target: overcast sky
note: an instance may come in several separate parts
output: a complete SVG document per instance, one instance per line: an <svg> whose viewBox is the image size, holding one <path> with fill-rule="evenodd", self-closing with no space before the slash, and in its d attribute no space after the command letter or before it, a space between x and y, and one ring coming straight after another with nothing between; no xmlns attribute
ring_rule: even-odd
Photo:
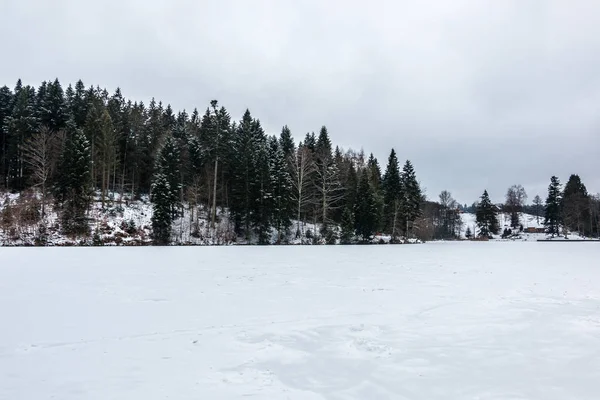
<svg viewBox="0 0 600 400"><path fill-rule="evenodd" d="M544 198L551 174L565 182L571 173L578 173L591 192L600 192L600 6L598 0L409 1L259 0L172 1L130 0L0 0L0 84L12 87L18 78L37 87L41 81L58 77L64 85L81 78L86 85L97 84L111 91L120 86L127 99L148 101L153 96L176 109L205 109L211 99L218 99L238 121L247 107L272 135L288 124L297 140L326 124L334 144L374 153L384 170L390 148L395 147L401 160L410 159L429 198L435 198L445 188L461 203L473 203L486 187L494 201L501 201L510 184L523 184L531 199L538 193Z"/></svg>

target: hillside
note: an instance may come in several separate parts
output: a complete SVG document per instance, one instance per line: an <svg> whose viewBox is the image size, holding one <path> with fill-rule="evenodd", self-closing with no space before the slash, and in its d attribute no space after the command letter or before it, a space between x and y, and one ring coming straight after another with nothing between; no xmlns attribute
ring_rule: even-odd
<svg viewBox="0 0 600 400"><path fill-rule="evenodd" d="M509 239L504 239L504 240L535 241L541 239L550 239L550 237L544 233L527 233L527 228L544 228L542 217L537 217L533 215L525 213L520 213L520 222L523 226L524 232L519 233ZM467 228L470 228L471 232L477 232L476 216L472 213L462 213L461 217L463 224L461 231L461 238L466 239L465 235ZM499 235L494 235L494 239L502 240L501 236L502 232L505 228L510 228L510 215L507 213L499 213L499 222L501 231ZM571 232L566 236L570 239L583 240L588 238L583 237L576 232ZM554 238L558 240L564 238L564 236Z"/></svg>

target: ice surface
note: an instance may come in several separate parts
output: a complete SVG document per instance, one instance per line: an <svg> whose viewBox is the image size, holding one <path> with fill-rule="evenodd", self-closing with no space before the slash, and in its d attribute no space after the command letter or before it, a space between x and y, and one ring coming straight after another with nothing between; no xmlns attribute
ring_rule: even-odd
<svg viewBox="0 0 600 400"><path fill-rule="evenodd" d="M401 399L488 399L597 400L600 396L600 245L595 243L457 242L391 246L115 248L1 248L0 258L0 399L95 399L100 400L205 399Z"/></svg>

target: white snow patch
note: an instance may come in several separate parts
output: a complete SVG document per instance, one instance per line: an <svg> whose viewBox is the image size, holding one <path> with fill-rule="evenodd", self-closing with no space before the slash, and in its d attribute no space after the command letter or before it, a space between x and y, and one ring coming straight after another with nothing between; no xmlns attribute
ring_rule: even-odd
<svg viewBox="0 0 600 400"><path fill-rule="evenodd" d="M123 248L0 248L0 316L0 399L190 399L231 399L247 397L262 399L482 399L597 400L600 377L600 267L600 247L594 243L489 243L457 242L404 246L235 247Z"/></svg>

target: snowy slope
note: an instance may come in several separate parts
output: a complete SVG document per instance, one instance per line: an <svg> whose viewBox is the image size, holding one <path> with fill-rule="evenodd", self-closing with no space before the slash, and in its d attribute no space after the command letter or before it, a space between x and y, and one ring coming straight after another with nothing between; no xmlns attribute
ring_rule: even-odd
<svg viewBox="0 0 600 400"><path fill-rule="evenodd" d="M543 218L524 213L520 213L520 222L526 231L527 228L544 228L543 222ZM462 213L461 217L463 224L461 228L461 237L465 238L467 228L470 228L471 232L478 232L475 214L469 213ZM547 235L543 233L527 233L525 232L520 234L518 238L513 238L510 240L529 241L546 240L551 238ZM510 215L506 213L500 213L498 217L501 231L500 234L506 228L510 228ZM591 238L583 238L576 232L571 232L566 236L570 239L581 240L598 240ZM553 239L559 240L563 240L564 236L560 236ZM499 235L495 235L494 238L499 239L501 238L501 234Z"/></svg>
<svg viewBox="0 0 600 400"><path fill-rule="evenodd" d="M195 399L396 399L429 400L465 399L598 400L600 376L600 245L593 243L489 243L455 242L415 246L106 248L0 248L0 285L0 399L122 400Z"/></svg>

